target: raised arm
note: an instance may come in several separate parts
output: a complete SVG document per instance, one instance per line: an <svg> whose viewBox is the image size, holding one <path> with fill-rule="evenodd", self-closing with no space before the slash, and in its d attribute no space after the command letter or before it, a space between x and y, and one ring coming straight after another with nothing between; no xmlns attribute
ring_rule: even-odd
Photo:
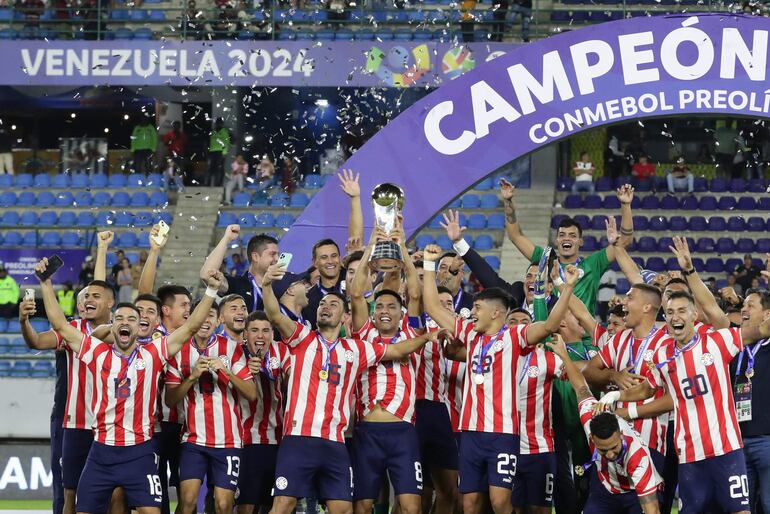
<svg viewBox="0 0 770 514"><path fill-rule="evenodd" d="M340 186L343 191L350 199L350 210L348 230L348 238L357 238L361 241L364 241L364 225L360 193L361 193L359 182L360 173L354 173L351 169L346 169L337 175L340 181Z"/></svg>
<svg viewBox="0 0 770 514"><path fill-rule="evenodd" d="M622 271L632 285L645 282L644 281L639 268L630 256L623 245L619 243L619 235L615 218L611 216L605 220L606 232L608 243L608 248L613 247L614 257Z"/></svg>
<svg viewBox="0 0 770 514"><path fill-rule="evenodd" d="M618 247L626 247L631 244L633 237L633 220L631 208L631 203L633 199L634 188L627 184L617 190L617 197L621 204L621 218L620 237L617 242L608 246L606 252L608 260L611 262L617 258L616 252Z"/></svg>
<svg viewBox="0 0 770 514"><path fill-rule="evenodd" d="M576 393L577 401L579 402L587 398L594 397L583 375L574 363L570 359L565 342L557 334L547 345L562 361L566 373L570 383Z"/></svg>
<svg viewBox="0 0 770 514"><path fill-rule="evenodd" d="M29 319L36 314L36 308L35 301L24 299L19 304L19 318L22 336L26 344L29 348L37 350L57 349L57 339L54 331L50 330L39 334L32 326Z"/></svg>
<svg viewBox="0 0 770 514"><path fill-rule="evenodd" d="M102 231L97 234L97 252L94 271L94 280L106 281L107 275L106 256L110 245L114 238L114 232L108 231Z"/></svg>
<svg viewBox="0 0 770 514"><path fill-rule="evenodd" d="M500 179L501 195L504 207L506 232L508 237L526 259L530 260L535 249L535 245L523 234L518 222L513 199L515 189L513 185L504 179Z"/></svg>
<svg viewBox="0 0 770 514"><path fill-rule="evenodd" d="M74 327L69 324L57 300L50 278L40 282L45 309L48 318L54 331L58 333L73 352L78 353L83 339L83 334ZM36 264L35 271L41 273L45 271L48 265L48 259L44 258Z"/></svg>
<svg viewBox="0 0 770 514"><path fill-rule="evenodd" d="M279 332L284 340L290 338L295 331L296 327L295 322L281 312L279 301L276 297L272 287L272 282L281 278L286 271L276 264L269 266L264 276L262 284L264 308L268 318L273 325Z"/></svg>
<svg viewBox="0 0 770 514"><path fill-rule="evenodd" d="M577 268L572 265L568 265L565 269L566 282L563 288L556 304L549 314L547 319L543 322L537 322L532 324L527 327L527 340L530 345L534 345L541 341L558 330L560 322L563 320L569 309L569 303L572 296L573 289L579 278L579 273Z"/></svg>
<svg viewBox="0 0 770 514"><path fill-rule="evenodd" d="M674 246L669 248L674 254L682 271L683 276L691 290L696 303L700 306L706 316L708 321L717 329L726 328L730 326L729 319L719 306L714 296L708 288L702 281L694 267L688 245L686 239L682 237L674 237L673 242Z"/></svg>
<svg viewBox="0 0 770 514"><path fill-rule="evenodd" d="M219 271L227 251L231 243L239 237L240 233L240 226L236 224L227 226L225 232L215 248L211 252L206 259L200 273L200 278L205 281L210 276L208 271ZM220 287L220 292L225 293L228 289L227 282L225 279ZM246 259L250 262L250 256L246 255Z"/></svg>
<svg viewBox="0 0 770 514"><path fill-rule="evenodd" d="M429 341L435 342L438 338L438 333L435 331L429 331L424 334L418 336L414 338L405 340L395 344L387 345L385 354L382 360L402 360L421 348Z"/></svg>
<svg viewBox="0 0 770 514"><path fill-rule="evenodd" d="M198 331L205 321L217 295L217 292L224 278L221 272L217 271L209 270L207 278L207 288L202 298L194 310L184 324L167 337L168 353L169 359L180 351L184 344Z"/></svg>
<svg viewBox="0 0 770 514"><path fill-rule="evenodd" d="M441 254L441 248L436 245L428 245L425 249L423 255L424 266L423 287L423 301L424 309L428 314L439 326L448 330L453 334L455 329L455 315L442 307L440 303L436 282L436 266Z"/></svg>
<svg viewBox="0 0 770 514"><path fill-rule="evenodd" d="M369 318L369 306L365 296L366 280L369 270L368 266L372 251L374 246L379 239L385 239L386 235L379 228L375 228L372 232L370 240L365 250L358 267L349 287L349 293L351 302L352 328L354 333L363 328Z"/></svg>
<svg viewBox="0 0 770 514"><path fill-rule="evenodd" d="M158 235L159 229L159 225L154 225L150 232L150 250L148 253L148 257L143 267L138 286L138 294L149 294L153 292L157 269L157 266L161 251L168 240L168 233L162 239L161 244L156 243L154 238Z"/></svg>

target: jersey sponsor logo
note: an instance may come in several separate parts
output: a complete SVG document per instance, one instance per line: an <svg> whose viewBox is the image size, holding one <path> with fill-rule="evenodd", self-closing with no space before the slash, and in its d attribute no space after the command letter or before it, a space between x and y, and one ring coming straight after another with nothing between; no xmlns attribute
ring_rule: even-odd
<svg viewBox="0 0 770 514"><path fill-rule="evenodd" d="M351 350L346 350L345 353L345 358L347 362L352 363L353 363L355 359L355 355L353 351Z"/></svg>
<svg viewBox="0 0 770 514"><path fill-rule="evenodd" d="M703 365L708 366L712 365L714 362L714 358L712 354L708 353L704 353L701 358L701 363L702 361Z"/></svg>
<svg viewBox="0 0 770 514"><path fill-rule="evenodd" d="M288 481L285 477L281 476L276 478L276 482L275 482L277 490L285 490L288 486Z"/></svg>

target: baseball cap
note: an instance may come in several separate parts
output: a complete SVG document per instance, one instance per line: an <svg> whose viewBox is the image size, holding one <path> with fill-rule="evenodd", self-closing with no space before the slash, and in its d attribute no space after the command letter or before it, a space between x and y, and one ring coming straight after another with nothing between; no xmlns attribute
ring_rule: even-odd
<svg viewBox="0 0 770 514"><path fill-rule="evenodd" d="M296 283L305 279L304 274L296 274L287 272L282 279L277 281L272 284L273 290L277 298L280 299L292 285Z"/></svg>

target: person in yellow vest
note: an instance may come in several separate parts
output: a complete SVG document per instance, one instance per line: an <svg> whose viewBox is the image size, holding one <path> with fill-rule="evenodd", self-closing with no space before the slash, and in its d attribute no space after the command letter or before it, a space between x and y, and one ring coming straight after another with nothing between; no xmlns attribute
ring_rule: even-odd
<svg viewBox="0 0 770 514"><path fill-rule="evenodd" d="M463 42L474 42L474 37L475 19L473 11L476 8L477 2L476 0L461 0L461 18L460 23L463 40Z"/></svg>
<svg viewBox="0 0 770 514"><path fill-rule="evenodd" d="M209 170L207 180L209 187L219 187L223 185L225 159L232 145L230 132L224 125L224 120L220 117L215 120L210 136L209 151Z"/></svg>
<svg viewBox="0 0 770 514"><path fill-rule="evenodd" d="M0 263L0 318L12 318L16 316L16 312L19 301L19 287L16 281L8 273L3 263Z"/></svg>
<svg viewBox="0 0 770 514"><path fill-rule="evenodd" d="M145 174L154 172L154 165L153 161L157 146L158 138L157 131L150 118L146 116L134 129L131 136L131 144L130 148L133 153L134 169L136 173Z"/></svg>
<svg viewBox="0 0 770 514"><path fill-rule="evenodd" d="M57 293L58 302L65 316L70 317L74 315L76 300L72 282L68 281L64 283L63 289L60 289Z"/></svg>

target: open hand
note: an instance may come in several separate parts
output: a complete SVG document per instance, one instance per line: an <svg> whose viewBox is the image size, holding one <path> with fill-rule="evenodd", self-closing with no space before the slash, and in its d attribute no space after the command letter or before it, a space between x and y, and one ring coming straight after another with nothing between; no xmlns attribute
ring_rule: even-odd
<svg viewBox="0 0 770 514"><path fill-rule="evenodd" d="M626 184L617 189L617 197L621 204L629 204L632 202L634 194L634 188L630 184Z"/></svg>
<svg viewBox="0 0 770 514"><path fill-rule="evenodd" d="M360 197L360 186L359 181L360 173L354 174L352 170L348 169L343 170L337 175L340 181L340 186L345 194L352 198Z"/></svg>
<svg viewBox="0 0 770 514"><path fill-rule="evenodd" d="M669 246L669 248L674 254L682 271L689 271L693 269L693 263L688 244L686 239L682 237L675 237L673 237L673 246Z"/></svg>
<svg viewBox="0 0 770 514"><path fill-rule="evenodd" d="M606 233L607 240L609 245L614 245L618 239L619 235L617 227L617 222L614 216L608 216L605 221Z"/></svg>
<svg viewBox="0 0 770 514"><path fill-rule="evenodd" d="M467 227L460 227L460 215L459 211L449 209L447 213L443 214L443 220L445 221L439 223L446 231L447 235L453 242L457 242L461 240Z"/></svg>

